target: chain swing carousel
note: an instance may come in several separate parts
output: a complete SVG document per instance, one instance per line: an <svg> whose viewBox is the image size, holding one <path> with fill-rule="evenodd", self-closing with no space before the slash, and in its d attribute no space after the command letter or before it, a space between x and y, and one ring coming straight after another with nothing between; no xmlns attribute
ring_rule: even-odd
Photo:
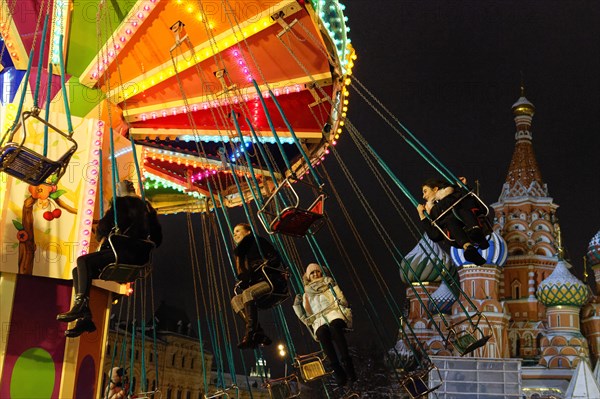
<svg viewBox="0 0 600 399"><path fill-rule="evenodd" d="M301 275L306 259L299 255L293 239L306 240L318 262L334 275L314 234L326 224L340 253L346 253L337 233L325 216L326 188L334 195L380 287L406 345L402 351L399 380L411 397L422 397L440 386L426 382L428 374L436 371L413 330L403 323L401 310L363 242L322 162L329 153L335 155L351 185L358 190L335 146L344 125L369 165L384 170L374 172L381 184L386 173L415 206L413 198L346 117L350 86L371 106L368 89L349 78L356 57L348 39L343 7L337 0L262 2L223 0L219 2L146 0L128 2L48 0L3 0L0 30L3 40L1 81L6 90L0 111L3 138L0 195L2 262L0 269L1 321L12 326L0 346L0 397L100 397L109 312L114 296L129 293L128 284L139 278L143 287L151 273L148 265L121 265L116 261L94 284L90 298L97 331L72 340L64 337L65 326L55 322L55 314L68 310L72 296L70 276L76 257L96 248L92 228L114 195L117 180L136 180L139 192L161 213L199 213L203 219L203 249L217 243L230 247L228 208L241 205L254 231L262 225L288 265L293 292L302 293ZM423 311L448 346L464 356L484 345L490 337L479 313L427 241L419 243L459 302L464 318L454 324L444 318L442 305L430 298L431 308L422 303ZM228 305L218 265L228 264L220 251L214 258L205 253L207 270L200 270L201 262L194 260L194 283L203 286L201 278L208 271L211 281L202 310L218 365L217 390L210 390L205 376L200 394L208 397L229 397L238 386L224 384L224 366L216 348L223 347L228 362L233 358L225 309ZM287 292L266 307L274 309L299 373L265 382L273 399L299 396L298 381L322 381L327 375L321 354L297 355L279 302L287 297ZM362 203L405 281L426 292L419 275L398 249L367 201ZM155 396L160 390L158 370L134 365L132 356L129 373L139 375L139 391ZM362 305L372 313L375 334L386 340L377 322L377 311L364 288L360 287ZM441 172L452 183L458 179L442 166ZM132 342L122 341L123 353L134 350ZM349 262L349 274L358 282L357 269ZM188 226L191 248L195 245L190 221ZM412 135L407 141L413 149L418 142ZM350 389L340 396L357 397ZM39 382L35 387L23 382L33 379ZM383 183L386 193L391 193L391 185ZM37 15L34 20L20 16ZM46 115L39 117L42 105Z"/></svg>
<svg viewBox="0 0 600 399"><path fill-rule="evenodd" d="M351 72L353 52L349 43L341 5L337 1L221 2L145 0L128 2L49 0L8 0L1 3L2 67L0 78L4 88L0 113L3 134L0 197L2 257L1 272L2 322L12 327L0 350L1 396L26 397L31 394L53 397L98 397L108 315L113 295L127 293L126 285L96 280L90 296L98 331L71 341L63 338L64 326L54 322L55 315L69 308L71 297L70 271L77 256L95 249L92 226L112 198L113 179L142 181L146 197L162 213L178 212L213 195L215 206L237 206L251 198L250 165L261 192L268 198L275 187L279 192L263 210L269 231L304 236L323 215L322 192L309 199L294 196L297 190L289 182L301 179L327 152L345 115L344 77ZM302 183L319 188L308 175ZM24 378L37 380L36 388L24 383ZM252 154L251 164L246 164L244 154ZM133 167L136 163L141 167L139 179Z"/></svg>

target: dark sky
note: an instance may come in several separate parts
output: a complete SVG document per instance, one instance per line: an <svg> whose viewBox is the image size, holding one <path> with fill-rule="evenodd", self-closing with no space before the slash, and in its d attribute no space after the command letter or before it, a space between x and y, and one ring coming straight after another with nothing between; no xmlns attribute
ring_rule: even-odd
<svg viewBox="0 0 600 399"><path fill-rule="evenodd" d="M543 178L555 203L560 206L558 214L567 250L579 279L588 242L600 227L600 179L598 175L600 138L600 1L530 1L436 1L355 0L346 2L351 38L358 55L354 75L366 86L444 163L455 173L480 182L482 198L490 204L498 200L513 152L515 127L510 106L518 99L521 73L524 77L526 96L537 108L532 127L534 147ZM436 174L351 91L348 117L414 195L419 197L420 182ZM177 253L182 255L174 263L172 248L180 248L185 232L185 216L163 216L167 237L164 250L157 252L155 276L161 281L157 296L170 302L186 303L191 318L195 313L185 247ZM346 133L337 148L371 203L375 204L401 250L407 253L416 243L406 232L402 220L394 217ZM376 254L379 269L400 301L403 291L396 266L388 258L334 159L330 156L325 165L363 234L363 238ZM342 265L326 230L316 235L331 258L336 277L352 303L361 303L346 269ZM396 331L393 316L386 308L364 262L357 256L355 265L378 305L379 316L394 337ZM328 212L337 230L353 255L356 245L335 203L330 203ZM359 315L358 332L371 329L363 314ZM243 217L237 209L232 211L234 224ZM313 260L310 254L303 254L304 265ZM300 329L299 324L292 318L289 328ZM417 216L409 202L402 198L404 205ZM356 335L349 339L355 343L362 336Z"/></svg>

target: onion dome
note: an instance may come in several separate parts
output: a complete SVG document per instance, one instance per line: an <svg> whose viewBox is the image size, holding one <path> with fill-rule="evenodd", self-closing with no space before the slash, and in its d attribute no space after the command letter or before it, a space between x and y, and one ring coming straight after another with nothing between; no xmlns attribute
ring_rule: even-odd
<svg viewBox="0 0 600 399"><path fill-rule="evenodd" d="M502 236L493 231L488 238L489 248L483 250L479 250L479 252L486 261L486 264L489 264L501 267L505 264L508 254L508 249L505 241ZM471 265L473 264L464 258L464 250L459 248L451 247L451 256L454 262L458 266Z"/></svg>
<svg viewBox="0 0 600 399"><path fill-rule="evenodd" d="M386 357L387 362L389 367L396 369L401 369L408 372L413 370L417 368L418 364L417 357L415 353L416 348L412 348L406 343L404 339L399 339L394 347L389 350Z"/></svg>
<svg viewBox="0 0 600 399"><path fill-rule="evenodd" d="M589 291L587 286L568 271L569 264L563 260L559 260L553 272L544 280L539 285L536 294L539 301L546 306L556 306L560 305L580 307L586 303L589 297Z"/></svg>
<svg viewBox="0 0 600 399"><path fill-rule="evenodd" d="M423 282L428 282L439 281L441 278L442 265L446 266L450 264L450 256L435 242L425 235L418 243L405 257L406 262L402 262L400 276L404 283ZM448 269L455 269L453 266Z"/></svg>
<svg viewBox="0 0 600 399"><path fill-rule="evenodd" d="M600 265L600 232L599 230L591 240L588 246L587 255L587 259L590 266Z"/></svg>
<svg viewBox="0 0 600 399"><path fill-rule="evenodd" d="M535 108L533 104L528 100L524 97L523 92L521 96L512 106L513 115L518 116L524 115L529 116L533 116L535 112Z"/></svg>
<svg viewBox="0 0 600 399"><path fill-rule="evenodd" d="M431 301L428 306L431 313L440 313L449 314L451 310L452 306L457 299L455 295L449 288L444 280L442 280L441 284L435 292L431 296Z"/></svg>

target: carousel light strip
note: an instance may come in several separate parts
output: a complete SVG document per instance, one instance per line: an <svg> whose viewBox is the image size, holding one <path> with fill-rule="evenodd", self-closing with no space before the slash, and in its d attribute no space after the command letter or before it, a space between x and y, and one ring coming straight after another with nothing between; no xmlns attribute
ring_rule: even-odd
<svg viewBox="0 0 600 399"><path fill-rule="evenodd" d="M266 29L276 23L270 18L274 13L288 9L298 3L294 0L284 0L254 16L250 16L248 20L240 23L236 29L230 29L214 37L214 45L209 40L193 48L193 52L189 50L179 56L179 60L176 64L179 73L200 63L212 57L215 51L222 51L235 45L246 38ZM107 93L107 98L115 103L119 103L175 75L175 70L171 61L167 61L144 74L123 84ZM87 74L94 72L85 70L82 80L86 82L93 78Z"/></svg>
<svg viewBox="0 0 600 399"><path fill-rule="evenodd" d="M351 41L348 35L350 29L347 25L348 17L344 15L345 5L336 0L311 0L313 7L317 12L321 21L323 21L323 25L327 31L336 48L344 74L347 73L347 69L353 67L353 63L349 55L351 52Z"/></svg>
<svg viewBox="0 0 600 399"><path fill-rule="evenodd" d="M145 147L144 156L144 163L148 162L148 159L157 160L164 162L175 163L178 165L182 165L195 168L201 168L207 170L213 170L218 171L227 169L229 167L223 164L222 160L209 159L204 157L193 156L167 150L157 149L149 147ZM254 169L256 176L270 176L268 171L256 168ZM245 173L249 173L249 168L238 164L237 169L238 174ZM276 172L276 177L280 177L280 173Z"/></svg>
<svg viewBox="0 0 600 399"><path fill-rule="evenodd" d="M144 172L145 183L144 181L144 186L146 190L153 188L155 189L164 188L168 188L173 189L189 196L200 199L206 198L205 196L195 191L190 190L185 186L165 178L159 176L146 170ZM148 179L154 180L153 182L149 182Z"/></svg>
<svg viewBox="0 0 600 399"><path fill-rule="evenodd" d="M101 49L99 53L88 66L81 75L80 83L89 87L94 86L98 80L102 77L110 65L117 60L117 57L130 42L131 37L137 32L148 18L152 12L162 0L138 0L114 32Z"/></svg>
<svg viewBox="0 0 600 399"><path fill-rule="evenodd" d="M241 94L228 98L216 99L211 101L207 101L207 96L198 96L187 99L188 106L186 107L182 99L144 107L128 108L124 113L125 120L129 122L142 121L181 114L181 113L194 112L222 106L228 106L232 104L239 104L240 101L246 102L259 99L258 95L253 87L245 87L235 91ZM285 80L271 83L268 87L266 84L260 85L260 90L265 98L270 97L268 89L270 88L275 96L288 95L288 94L297 93L307 90L306 85L315 82L320 88L332 85L331 73L323 73L310 76L305 76L292 80ZM219 96L216 93L214 97Z"/></svg>
<svg viewBox="0 0 600 399"><path fill-rule="evenodd" d="M60 37L67 38L68 36L68 27L70 18L71 0L54 0L53 9L51 34L50 39L50 61L49 63L53 65L53 70L55 74L60 74L60 61L59 57L63 57L64 61L68 46L63 44L63 54L60 54Z"/></svg>
<svg viewBox="0 0 600 399"><path fill-rule="evenodd" d="M10 13L7 1L0 1L0 15L5 16L0 23L0 33L14 65L15 69L22 70L27 69L29 58L28 54L24 46L19 32L14 22L13 16Z"/></svg>
<svg viewBox="0 0 600 399"><path fill-rule="evenodd" d="M146 147L144 154L145 159L150 158L153 160L165 161L171 163L175 163L179 165L183 164L183 165L196 168L217 169L222 165L221 161L216 161L208 159L207 158L184 154L167 150L157 149Z"/></svg>
<svg viewBox="0 0 600 399"><path fill-rule="evenodd" d="M163 139L167 137L174 138L188 142L194 142L198 140L205 142L239 142L238 137L230 138L226 136L215 135L215 130L208 130L172 128L132 128L128 131L135 139L140 140L156 138ZM322 138L322 131L309 131L295 130L294 132L299 139L318 139ZM294 142L289 131L278 131L277 132L282 142L286 144L293 144ZM260 136L259 140L264 143L274 143L274 139L270 133ZM250 136L244 136L247 141L251 140Z"/></svg>
<svg viewBox="0 0 600 399"><path fill-rule="evenodd" d="M92 233L92 227L98 183L98 179L100 178L99 163L100 150L102 145L102 140L104 132L104 121L98 121L95 133L95 137L92 142L92 152L93 156L90 163L90 167L86 169L86 175L84 178L85 183L83 192L84 197L79 229L79 241L81 245L81 249L78 255L84 255L89 252L90 240Z"/></svg>

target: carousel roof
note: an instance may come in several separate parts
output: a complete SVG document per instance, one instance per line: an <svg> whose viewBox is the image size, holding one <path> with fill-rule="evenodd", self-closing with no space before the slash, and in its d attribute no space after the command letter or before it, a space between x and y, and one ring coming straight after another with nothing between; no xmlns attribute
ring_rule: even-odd
<svg viewBox="0 0 600 399"><path fill-rule="evenodd" d="M147 197L162 212L188 209L190 202L209 197L209 179L228 205L240 204L242 197L250 198L249 189L240 194L232 175L248 180L252 168L262 189L278 184L273 182L293 172L300 176L307 172L307 159L314 165L323 159L338 139L347 107L346 79L351 72L355 56L349 41L344 6L336 0L317 1L285 0L279 2L227 0L218 4L187 0L140 0L132 2L49 0L2 1L2 83L11 82L11 96L2 97L3 106L12 103L29 60L33 66L28 83L33 87L39 69L42 87L48 80L49 66L56 75L60 69L60 38L65 37L62 54L69 91L70 114L78 117L100 119L105 122L104 152L106 165L110 164L107 134L112 126L115 134L134 140L137 148L135 155L142 168ZM123 160L133 158L126 145L117 146ZM60 92L59 78L52 81L52 99ZM44 40L42 69L37 67L41 45ZM61 101L52 101L52 106L61 111ZM45 15L49 24L44 36Z"/></svg>

